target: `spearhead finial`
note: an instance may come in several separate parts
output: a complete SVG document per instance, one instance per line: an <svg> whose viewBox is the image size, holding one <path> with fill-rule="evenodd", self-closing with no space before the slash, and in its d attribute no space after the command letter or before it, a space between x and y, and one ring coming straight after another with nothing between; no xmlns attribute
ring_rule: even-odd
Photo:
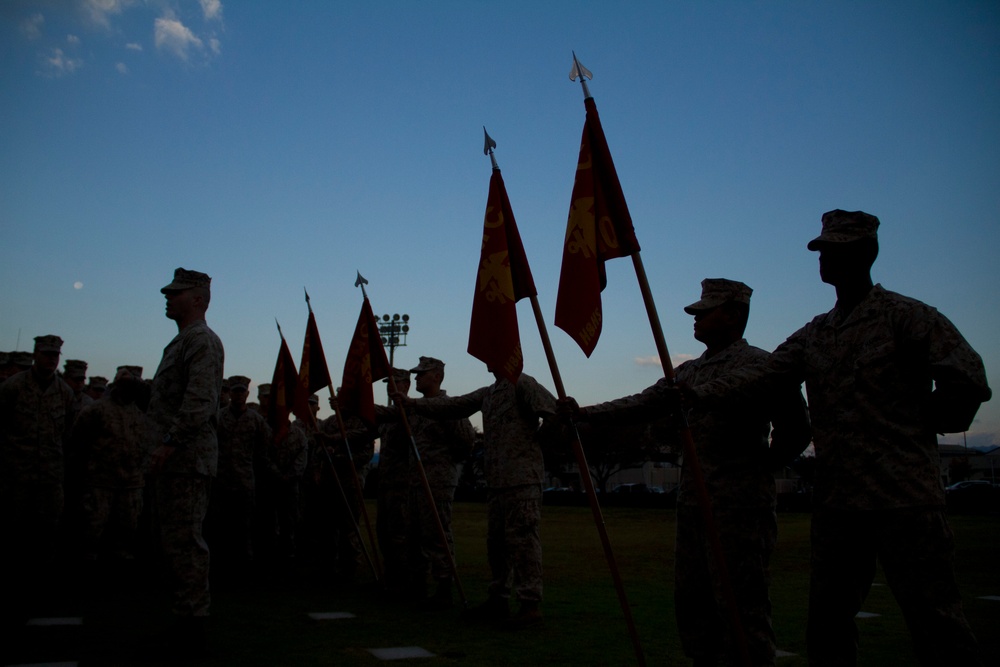
<svg viewBox="0 0 1000 667"><path fill-rule="evenodd" d="M312 313L310 299L308 292L304 286L304 288L305 298L309 312Z"/></svg>
<svg viewBox="0 0 1000 667"><path fill-rule="evenodd" d="M591 97L586 81L593 78L593 74L581 64L573 51L573 66L570 73L570 77L571 81L576 81L579 77L584 93L586 99Z"/></svg>
<svg viewBox="0 0 1000 667"><path fill-rule="evenodd" d="M276 325L280 336L283 341L284 339L283 334L280 325L276 317L275 319Z"/></svg>
<svg viewBox="0 0 1000 667"><path fill-rule="evenodd" d="M361 275L358 270L355 285L355 287L361 286L363 297L367 299L366 291L364 286L368 284L368 281Z"/></svg>
<svg viewBox="0 0 1000 667"><path fill-rule="evenodd" d="M499 169L498 165L493 152L497 145L495 141L489 136L484 125L483 129L484 131L484 155L489 155L491 159L492 167L495 170Z"/></svg>

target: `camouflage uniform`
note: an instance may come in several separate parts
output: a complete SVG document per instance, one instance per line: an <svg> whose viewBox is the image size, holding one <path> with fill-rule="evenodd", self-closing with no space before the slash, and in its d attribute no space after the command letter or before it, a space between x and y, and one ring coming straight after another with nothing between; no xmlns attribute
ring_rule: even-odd
<svg viewBox="0 0 1000 667"><path fill-rule="evenodd" d="M119 546L116 556L132 557L143 500L146 425L145 416L134 402L135 395L129 395L117 382L109 395L84 408L77 418L73 428L72 438L74 455L79 457L79 467L82 472L82 518L81 535L83 554L90 559L97 559L101 539L107 530L114 534ZM136 386L142 380L136 376Z"/></svg>
<svg viewBox="0 0 1000 667"><path fill-rule="evenodd" d="M231 405L218 410L218 473L212 485L210 510L206 522L206 532L218 547L217 559L234 561L242 566L246 565L254 558L253 529L255 498L255 482L254 463L255 457L265 456L271 440L271 431L262 415L245 407L237 413Z"/></svg>
<svg viewBox="0 0 1000 667"><path fill-rule="evenodd" d="M210 602L208 586L209 550L202 534L203 523L208 509L211 480L217 473L218 455L217 425L219 397L223 373L224 353L222 342L202 319L182 329L164 350L163 357L153 379L148 409L149 443L153 448L164 442L178 447L154 477L156 511L160 526L162 546L172 582L174 615L184 617L207 616Z"/></svg>
<svg viewBox="0 0 1000 667"><path fill-rule="evenodd" d="M73 391L54 374L46 385L33 368L16 374L0 384L0 511L4 518L7 546L3 549L2 568L3 589L0 594L6 609L18 613L23 604L37 593L45 568L51 566L64 507L64 440L68 438L72 422Z"/></svg>
<svg viewBox="0 0 1000 667"><path fill-rule="evenodd" d="M539 420L555 414L555 398L531 376L522 373L516 386L502 377L491 385L461 396L415 399L412 404L417 413L436 419L461 419L482 411L484 438L484 468L488 489L487 552L492 575L489 591L491 597L508 598L512 591L521 602L538 603L542 597L542 556L539 529L541 513L541 491L544 475L542 447L539 437Z"/></svg>
<svg viewBox="0 0 1000 667"><path fill-rule="evenodd" d="M276 531L281 555L287 557L295 556L296 547L296 532L299 521L300 483L307 468L310 439L310 429L297 419L290 426L287 434L283 440L275 446L271 453L276 477L275 488Z"/></svg>
<svg viewBox="0 0 1000 667"><path fill-rule="evenodd" d="M784 452L788 459L805 448L809 440L808 414L799 389L784 388L779 392L760 392L749 398L728 401L709 410L698 405L688 408L686 416L697 451L735 596L753 665L774 665L776 640L772 629L769 593L769 562L777 537L775 480L772 470L773 452ZM678 499L675 551L675 605L679 634L686 656L699 659L718 659L722 654L739 655L727 631L726 607L712 553L700 509L689 460L683 460ZM762 366L770 355L740 339L709 358L706 353L677 367L676 380L695 387L740 368ZM663 379L642 393L586 408L585 415L594 423L635 419L649 420L664 417L669 405L669 381Z"/></svg>
<svg viewBox="0 0 1000 667"><path fill-rule="evenodd" d="M376 405L376 415L380 424L379 430L380 446L378 464L378 493L376 523L376 532L384 567L384 583L386 590L393 593L402 591L407 579L407 528L410 517L409 507L410 461L411 440L404 426L397 421L398 410ZM406 376L408 382L409 375L407 371Z"/></svg>
<svg viewBox="0 0 1000 667"><path fill-rule="evenodd" d="M363 547L356 529L362 511L354 483L351 464L344 446L336 416L320 421L315 450L309 453L307 465L310 490L308 504L310 528L315 548L321 551L331 550L335 565L335 574L345 580L353 580L359 566L364 564ZM355 473L360 473L373 458L375 432L356 417L346 417L345 426ZM327 453L331 457L336 474L347 500L346 509L327 460ZM335 517L333 522L334 530L330 533L331 514Z"/></svg>
<svg viewBox="0 0 1000 667"><path fill-rule="evenodd" d="M750 369L696 388L695 395L713 400L736 391L748 393L759 389L760 381L806 383L816 454L810 600L807 639L810 664L855 665L858 635L854 619L871 587L877 558L906 619L920 659L928 664L979 664L978 647L965 618L953 570L953 536L945 518L936 433L968 427L949 424L955 414L973 415L978 404L991 396L982 361L950 321L932 307L875 285L855 308L846 313L836 307L814 319L776 348L767 367ZM809 244L875 237L877 217L834 211L824 215L824 234Z"/></svg>
<svg viewBox="0 0 1000 667"><path fill-rule="evenodd" d="M451 527L452 505L462 465L472 452L476 432L468 419L435 420L424 417L413 417L411 427L424 470L447 541L447 552L441 542L434 515L434 508L430 508L411 447L410 450L409 507L416 508L417 514L410 523L407 539L409 547L408 563L411 573L411 579L419 584L430 575L431 580L438 583L450 581L452 576L449 554L454 559L454 541ZM446 392L441 390L437 397L446 397Z"/></svg>

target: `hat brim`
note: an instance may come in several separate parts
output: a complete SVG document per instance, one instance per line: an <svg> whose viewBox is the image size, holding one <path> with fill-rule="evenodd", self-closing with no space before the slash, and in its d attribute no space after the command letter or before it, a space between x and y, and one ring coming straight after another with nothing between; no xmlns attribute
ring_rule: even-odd
<svg viewBox="0 0 1000 667"><path fill-rule="evenodd" d="M684 307L685 312L690 315L694 315L700 312L712 310L724 304L725 300L707 299L702 299L688 306Z"/></svg>

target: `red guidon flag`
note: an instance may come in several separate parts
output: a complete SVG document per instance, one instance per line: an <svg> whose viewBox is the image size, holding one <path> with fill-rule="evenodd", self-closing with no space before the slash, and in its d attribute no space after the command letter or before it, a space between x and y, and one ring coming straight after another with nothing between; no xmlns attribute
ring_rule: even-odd
<svg viewBox="0 0 1000 667"><path fill-rule="evenodd" d="M295 396L298 383L298 374L295 368L294 360L279 327L279 334L281 338L281 344L271 383L271 390L266 418L272 430L275 442L280 442L286 436L289 426L289 417L295 402Z"/></svg>
<svg viewBox="0 0 1000 667"><path fill-rule="evenodd" d="M606 285L605 260L632 255L640 250L626 202L603 131L594 100L589 96L585 101L586 119L568 219L556 306L555 325L567 332L589 357L595 348L602 329L601 292Z"/></svg>
<svg viewBox="0 0 1000 667"><path fill-rule="evenodd" d="M369 300L365 297L345 364L343 378L338 398L339 405L346 412L357 415L370 426L375 426L374 396L372 382L388 377L390 371L388 361L381 340L376 319L373 314Z"/></svg>
<svg viewBox="0 0 1000 667"><path fill-rule="evenodd" d="M295 397L294 414L301 420L307 423L312 421L308 403L309 396L333 384L329 372L323 348L315 318L310 306L298 377L298 386Z"/></svg>
<svg viewBox="0 0 1000 667"><path fill-rule="evenodd" d="M537 294L531 273L500 171L495 167L492 173L485 216L482 246L474 296L468 348L470 354L486 363L488 367L515 383L522 371L523 362L516 309L516 301Z"/></svg>

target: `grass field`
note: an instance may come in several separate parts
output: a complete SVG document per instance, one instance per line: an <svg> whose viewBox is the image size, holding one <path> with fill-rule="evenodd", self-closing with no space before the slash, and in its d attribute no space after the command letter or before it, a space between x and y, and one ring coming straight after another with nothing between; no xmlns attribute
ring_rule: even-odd
<svg viewBox="0 0 1000 667"><path fill-rule="evenodd" d="M380 601L370 588L338 589L322 569L305 567L281 577L264 578L242 588L214 591L210 636L213 658L196 664L231 665L379 665L367 648L420 646L437 657L396 661L391 664L514 666L553 665L635 665L634 653L589 508L545 507L542 531L545 564L545 626L513 633L465 621L459 609L445 612L419 611L405 605ZM62 613L83 615L84 626L65 628L27 628L22 646L6 663L79 660L81 665L170 664L147 651L145 640L166 622L166 599L142 586L107 589L94 585L95 592ZM671 592L674 511L631 508L604 508L604 515L648 665L687 664L676 638ZM1000 595L1000 578L996 558L1000 551L1000 517L952 517L957 540L957 571L967 615L981 643L986 664L1000 664L1000 601L980 600L979 596ZM778 659L779 667L805 666L804 628L808 583L808 514L780 514L779 541L772 568L774 621L780 649L795 655ZM912 665L916 663L906 630L887 586L875 586L863 610L880 616L858 620L861 634L861 665ZM471 604L482 601L488 574L485 561L485 504L456 503L454 525L462 583ZM309 612L350 612L353 619L312 621Z"/></svg>

